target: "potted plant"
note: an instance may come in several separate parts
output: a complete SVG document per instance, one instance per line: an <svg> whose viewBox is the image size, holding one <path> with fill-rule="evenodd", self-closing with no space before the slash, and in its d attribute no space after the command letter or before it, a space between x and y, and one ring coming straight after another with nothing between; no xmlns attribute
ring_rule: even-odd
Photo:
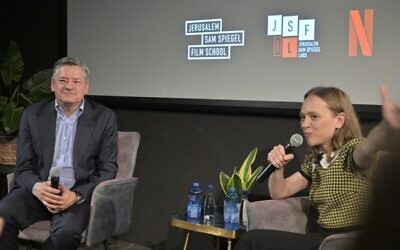
<svg viewBox="0 0 400 250"><path fill-rule="evenodd" d="M222 171L220 173L220 184L226 196L231 186L235 187L235 189L239 197L240 202L238 205L240 213L240 224L247 229L247 195L252 188L255 182L257 177L262 170L261 166L257 167L253 173L252 169L252 165L254 162L258 151L257 147L251 151L245 159L238 171L235 166L231 176L229 176Z"/></svg>
<svg viewBox="0 0 400 250"><path fill-rule="evenodd" d="M34 103L44 99L50 98L52 95L50 88L50 81L52 70L50 69L39 71L27 79L23 80L22 78L24 69L24 64L21 52L19 50L15 42L11 41L9 45L8 49L0 61L0 143L4 143L0 147L0 164L13 164L15 160L15 156L11 155L7 150L16 151L15 139L24 108Z"/></svg>
<svg viewBox="0 0 400 250"><path fill-rule="evenodd" d="M231 176L227 175L222 170L220 173L220 184L223 191L226 194L233 185L241 200L243 193L248 193L252 188L256 180L256 178L262 170L261 166L257 167L254 172L253 172L251 167L255 160L258 151L257 147L251 151L245 159L238 171L235 166Z"/></svg>

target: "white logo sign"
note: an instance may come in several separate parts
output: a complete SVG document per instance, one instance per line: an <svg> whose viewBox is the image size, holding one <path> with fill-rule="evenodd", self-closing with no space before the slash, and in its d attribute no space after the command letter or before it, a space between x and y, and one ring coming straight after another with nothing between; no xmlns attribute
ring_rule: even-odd
<svg viewBox="0 0 400 250"><path fill-rule="evenodd" d="M188 45L188 60L222 59L230 59L231 53L231 47L236 46L244 46L244 30L226 31L222 31L222 19L208 19L204 20L191 20L185 22L185 36L201 35L201 45Z"/></svg>

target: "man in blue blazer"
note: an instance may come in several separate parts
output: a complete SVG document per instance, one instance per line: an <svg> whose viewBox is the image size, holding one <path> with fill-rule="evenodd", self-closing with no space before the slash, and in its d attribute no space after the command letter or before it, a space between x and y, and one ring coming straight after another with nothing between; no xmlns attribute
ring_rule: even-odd
<svg viewBox="0 0 400 250"><path fill-rule="evenodd" d="M95 186L102 181L114 178L117 171L117 126L114 111L83 97L89 92L89 69L76 58L66 57L55 62L53 75L51 81L51 88L55 95L55 100L47 101L32 105L25 110L21 122L18 136L17 155L17 162L15 170L15 187L0 202L0 249L18 249L18 231L38 221L47 219L52 221L51 225L50 236L44 244L42 249L77 249L81 241L81 234L87 226L90 212L90 199ZM59 187L51 187L51 173L60 173Z"/></svg>

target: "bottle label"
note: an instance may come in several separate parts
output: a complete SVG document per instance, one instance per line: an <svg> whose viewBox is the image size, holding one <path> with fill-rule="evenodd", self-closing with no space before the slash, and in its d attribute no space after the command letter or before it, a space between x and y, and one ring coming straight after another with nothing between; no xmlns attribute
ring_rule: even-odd
<svg viewBox="0 0 400 250"><path fill-rule="evenodd" d="M188 206L187 212L187 216L191 218L199 218L199 207L197 205L193 204L192 204Z"/></svg>
<svg viewBox="0 0 400 250"><path fill-rule="evenodd" d="M232 202L228 202L224 201L224 220L225 228L231 230L235 230L239 229L239 213L238 208L236 203Z"/></svg>
<svg viewBox="0 0 400 250"><path fill-rule="evenodd" d="M239 222L239 215L237 209L232 209L231 213L231 217L230 220L231 218L231 223L234 224L235 224Z"/></svg>

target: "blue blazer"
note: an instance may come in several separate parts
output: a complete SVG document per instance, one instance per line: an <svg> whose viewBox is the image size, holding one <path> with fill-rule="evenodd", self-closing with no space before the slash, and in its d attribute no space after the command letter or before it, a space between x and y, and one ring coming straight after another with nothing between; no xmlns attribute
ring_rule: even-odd
<svg viewBox="0 0 400 250"><path fill-rule="evenodd" d="M108 108L86 98L84 110L78 121L74 143L73 156L73 162L76 184L70 189L80 194L84 197L86 201L90 201L91 196L95 186L102 181L115 178L117 171L117 160L118 132L116 118L114 112ZM41 102L30 106L23 113L20 125L17 142L17 161L15 171L15 188L22 188L31 193L35 182L44 181L48 179L50 169L52 164L55 144L56 114L54 98L53 100Z"/></svg>

